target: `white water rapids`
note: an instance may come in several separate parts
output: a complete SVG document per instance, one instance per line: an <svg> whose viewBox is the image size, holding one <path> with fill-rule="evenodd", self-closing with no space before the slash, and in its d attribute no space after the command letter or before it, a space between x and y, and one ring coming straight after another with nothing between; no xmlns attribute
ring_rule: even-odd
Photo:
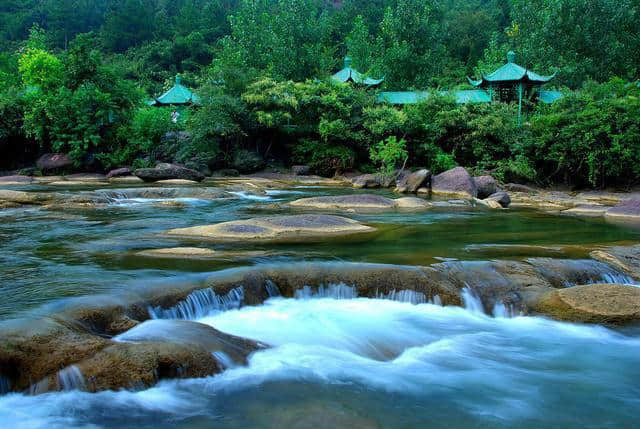
<svg viewBox="0 0 640 429"><path fill-rule="evenodd" d="M165 381L150 389L136 392L125 391L91 394L78 391L52 393L36 396L13 394L0 397L0 414L6 428L107 427L221 427L226 428L277 427L351 428L440 427L449 429L467 427L635 427L640 407L640 337L616 332L602 327L566 324L535 317L496 318L462 308L375 299L336 299L324 297L298 300L275 297L256 307L245 307L211 314L197 320L227 333L256 339L273 347L252 355L248 367L233 367L219 375L207 378Z"/></svg>

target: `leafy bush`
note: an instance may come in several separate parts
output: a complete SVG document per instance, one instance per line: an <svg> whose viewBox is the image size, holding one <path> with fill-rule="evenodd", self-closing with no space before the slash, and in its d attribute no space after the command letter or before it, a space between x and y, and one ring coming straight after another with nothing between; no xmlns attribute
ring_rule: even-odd
<svg viewBox="0 0 640 429"><path fill-rule="evenodd" d="M395 136L391 136L375 145L370 148L370 155L371 161L380 165L380 169L379 170L381 174L388 177L392 175L400 163L407 160L406 142L402 139L398 140Z"/></svg>
<svg viewBox="0 0 640 429"><path fill-rule="evenodd" d="M295 162L301 163L305 163L310 166L313 171L322 175L329 175L338 174L354 167L356 155L352 148L340 145L333 145L328 143L311 140L302 140L293 148L293 158Z"/></svg>

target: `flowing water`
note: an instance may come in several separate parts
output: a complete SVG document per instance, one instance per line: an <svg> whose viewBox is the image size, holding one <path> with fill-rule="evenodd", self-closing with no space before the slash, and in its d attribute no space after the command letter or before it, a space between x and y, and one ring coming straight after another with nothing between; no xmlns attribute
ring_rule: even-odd
<svg viewBox="0 0 640 429"><path fill-rule="evenodd" d="M293 188L256 196L239 192L226 200L181 199L182 207L158 206L158 198L139 198L115 192L108 208L52 212L36 208L0 210L0 319L39 317L57 311L69 298L131 294L152 284L199 282L213 271L256 265L285 265L302 261L340 261L414 265L443 263L469 274L469 288L463 291L465 308L441 306L440 298L405 290L392 290L371 299L360 297L351 285L335 284L316 289L300 288L292 298L282 298L275 283L264 285L271 298L258 307L242 306L242 287L220 295L205 287L193 292L172 308L150 307L153 318L195 320L230 334L253 339L272 347L251 355L247 366L236 366L226 355L217 356L227 371L213 377L164 381L146 390L91 393L82 392L86 380L75 365L60 370L57 377L64 391L35 396L15 393L0 396L0 420L6 428L167 427L190 428L423 428L569 428L636 427L640 412L640 331L636 328L615 331L603 327L561 323L538 317L522 317L502 302L486 310L473 291L480 279L478 261L543 257L571 259L588 278L608 282L631 280L586 258L592 246L640 241L640 232L601 221L518 210L495 212L458 205L441 207L428 212L352 213L348 216L379 228L373 236L314 243L273 245L249 243L219 244L162 237L162 230L289 212L271 205L306 196L348 193L352 191L324 188ZM265 250L265 255L217 261L141 257L135 253L149 248L197 246L221 250Z"/></svg>

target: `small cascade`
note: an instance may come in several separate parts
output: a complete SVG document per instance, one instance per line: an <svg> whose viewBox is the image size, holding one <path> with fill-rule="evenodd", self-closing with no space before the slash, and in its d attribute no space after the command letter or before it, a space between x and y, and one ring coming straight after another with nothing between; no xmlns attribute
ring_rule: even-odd
<svg viewBox="0 0 640 429"><path fill-rule="evenodd" d="M295 291L294 297L298 299L325 298L342 299L353 299L358 297L356 288L342 283L340 284L332 284L326 287L324 286L319 286L315 292L309 286L305 286L301 289Z"/></svg>
<svg viewBox="0 0 640 429"><path fill-rule="evenodd" d="M242 287L238 287L233 289L223 296L218 295L210 288L193 291L182 301L173 307L166 309L159 307L149 307L148 311L152 319L176 319L195 320L210 315L211 313L239 308L244 298L244 291Z"/></svg>
<svg viewBox="0 0 640 429"><path fill-rule="evenodd" d="M57 374L58 383L60 390L64 391L81 390L86 390L86 386L84 378L79 368L74 364L59 371Z"/></svg>
<svg viewBox="0 0 640 429"><path fill-rule="evenodd" d="M265 281L265 288L267 293L269 297L277 297L281 296L280 290L276 284L270 280Z"/></svg>
<svg viewBox="0 0 640 429"><path fill-rule="evenodd" d="M464 308L473 313L478 313L485 314L484 307L480 299L471 288L467 287L462 289L461 295L463 300Z"/></svg>
<svg viewBox="0 0 640 429"><path fill-rule="evenodd" d="M506 304L502 301L498 301L495 305L492 313L494 318L511 318L521 315L514 308L511 304Z"/></svg>
<svg viewBox="0 0 640 429"><path fill-rule="evenodd" d="M637 282L634 281L631 277L621 273L602 273L602 281L599 283L622 284L629 285L640 286Z"/></svg>
<svg viewBox="0 0 640 429"><path fill-rule="evenodd" d="M378 293L375 298L381 299L385 299L400 302L415 304L415 305L420 304L430 303L425 294L423 293L411 290L404 290L396 291L395 289L386 294L382 293Z"/></svg>
<svg viewBox="0 0 640 429"><path fill-rule="evenodd" d="M234 362L230 357L229 355L221 351L216 351L212 353L213 357L222 365L223 369L228 369L233 368L237 366Z"/></svg>

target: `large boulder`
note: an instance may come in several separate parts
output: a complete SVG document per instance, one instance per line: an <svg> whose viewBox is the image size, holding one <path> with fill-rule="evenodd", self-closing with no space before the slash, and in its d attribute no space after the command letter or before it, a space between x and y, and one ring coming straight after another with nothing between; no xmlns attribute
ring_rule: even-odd
<svg viewBox="0 0 640 429"><path fill-rule="evenodd" d="M420 188L424 187L428 187L429 183L431 179L431 172L426 169L422 169L415 172L408 174L399 176L396 185L395 192L406 193L416 193Z"/></svg>
<svg viewBox="0 0 640 429"><path fill-rule="evenodd" d="M381 176L374 174L365 174L356 177L352 179L352 183L354 188L379 188L383 186L383 180Z"/></svg>
<svg viewBox="0 0 640 429"><path fill-rule="evenodd" d="M560 320L575 322L620 325L640 321L640 288L632 286L615 284L591 284L593 285L578 286L550 291L540 296L534 310Z"/></svg>
<svg viewBox="0 0 640 429"><path fill-rule="evenodd" d="M71 159L65 154L61 153L48 153L41 156L36 162L36 166L40 169L45 171L49 170L60 169L64 168L71 167L73 163Z"/></svg>
<svg viewBox="0 0 640 429"><path fill-rule="evenodd" d="M640 221L640 199L630 199L622 202L610 209L605 213L605 217L615 219L635 221Z"/></svg>
<svg viewBox="0 0 640 429"><path fill-rule="evenodd" d="M492 176L486 175L482 176L474 177L474 181L476 185L477 191L477 198L484 199L497 192L498 190L498 183Z"/></svg>
<svg viewBox="0 0 640 429"><path fill-rule="evenodd" d="M432 177L432 192L437 195L441 195L446 196L462 198L476 198L478 193L476 185L472 176L468 173L466 169L462 167L457 167Z"/></svg>
<svg viewBox="0 0 640 429"><path fill-rule="evenodd" d="M146 182L154 182L162 180L178 179L190 180L200 182L206 177L201 173L195 170L189 169L175 164L161 163L156 166L156 168L147 168L137 169L134 174L138 177Z"/></svg>
<svg viewBox="0 0 640 429"><path fill-rule="evenodd" d="M105 178L109 179L119 177L131 176L132 172L130 168L126 167L122 168L114 169L110 171L109 171Z"/></svg>
<svg viewBox="0 0 640 429"><path fill-rule="evenodd" d="M321 240L334 236L346 236L355 234L375 231L375 229L350 219L338 216L324 215L294 215L290 216L274 216L227 222L217 224L169 230L166 234L173 236L202 238L215 241L228 242L252 240L263 241L282 241Z"/></svg>

